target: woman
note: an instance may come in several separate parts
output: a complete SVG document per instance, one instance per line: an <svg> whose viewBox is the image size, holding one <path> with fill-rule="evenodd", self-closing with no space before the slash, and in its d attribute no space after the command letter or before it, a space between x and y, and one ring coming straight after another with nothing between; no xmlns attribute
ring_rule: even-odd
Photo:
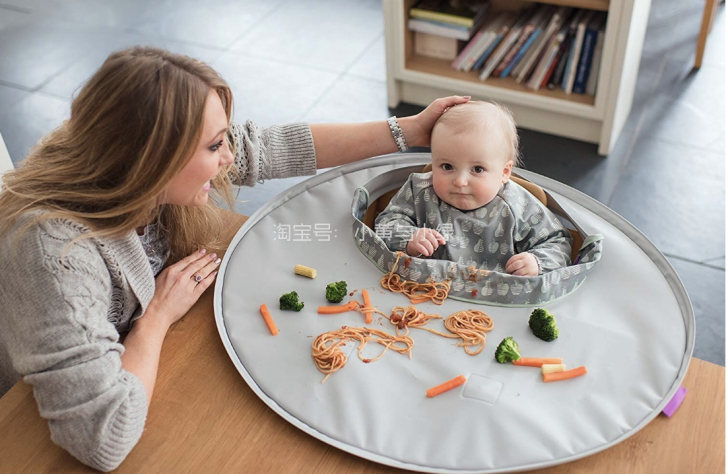
<svg viewBox="0 0 728 474"><path fill-rule="evenodd" d="M396 120L358 124L318 125L297 124L258 130L254 123L230 124L232 97L229 87L212 68L196 60L153 48L136 47L112 54L73 101L70 119L39 142L19 168L6 174L0 200L0 395L21 376L33 387L41 416L49 421L52 440L85 464L106 471L116 468L140 439L154 387L161 348L168 328L185 314L215 279L220 260L214 251L222 222L209 195L213 193L233 208L232 185L254 185L258 180L315 174L315 170L401 150L407 145L427 146L432 125L447 107L469 100L460 96L437 100L419 115ZM121 345L119 333L128 333Z"/></svg>

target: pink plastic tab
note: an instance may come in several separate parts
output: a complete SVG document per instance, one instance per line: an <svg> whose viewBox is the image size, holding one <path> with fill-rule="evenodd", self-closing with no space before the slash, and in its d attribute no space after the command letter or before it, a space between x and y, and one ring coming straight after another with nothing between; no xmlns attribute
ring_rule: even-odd
<svg viewBox="0 0 728 474"><path fill-rule="evenodd" d="M681 404L685 397L687 390L683 387L679 387L679 388L673 397L668 403L663 410L663 412L667 417L671 417L677 410Z"/></svg>

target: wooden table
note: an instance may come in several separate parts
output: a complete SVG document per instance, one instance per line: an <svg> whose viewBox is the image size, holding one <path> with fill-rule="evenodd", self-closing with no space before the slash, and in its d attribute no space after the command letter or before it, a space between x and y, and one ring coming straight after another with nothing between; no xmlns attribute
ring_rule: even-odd
<svg viewBox="0 0 728 474"><path fill-rule="evenodd" d="M168 334L163 348L155 391L144 434L118 471L134 473L141 472L365 473L407 472L370 462L334 448L298 430L269 409L248 387L230 360L219 337L214 320L212 291L208 290L183 320L173 327ZM588 458L541 471L547 473L723 473L725 461L725 368L693 358L683 385L689 390L682 406L672 418L660 415L637 434L616 446ZM19 381L0 401L0 472L94 472L51 442L47 423L40 418L30 386ZM237 215L229 220L227 243L247 218Z"/></svg>

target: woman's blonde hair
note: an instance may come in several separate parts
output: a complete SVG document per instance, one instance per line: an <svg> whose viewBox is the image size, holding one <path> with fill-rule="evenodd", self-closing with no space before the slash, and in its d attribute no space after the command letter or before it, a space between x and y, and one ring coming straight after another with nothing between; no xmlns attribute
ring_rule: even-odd
<svg viewBox="0 0 728 474"><path fill-rule="evenodd" d="M191 158L201 138L206 101L212 90L219 95L229 122L232 110L232 94L228 85L213 69L201 61L153 47L134 47L111 54L80 91L71 106L71 116L58 128L42 138L19 167L3 175L4 185L0 197L0 234L5 233L22 214L33 209L47 210L29 223L28 227L39 221L57 218L70 218L86 225L93 231L80 237L120 237L157 219L171 247L170 264L201 246L218 246L222 221L212 198L205 207L189 207L158 203L165 189ZM213 197L224 200L232 209L234 198L229 165L212 181Z"/></svg>

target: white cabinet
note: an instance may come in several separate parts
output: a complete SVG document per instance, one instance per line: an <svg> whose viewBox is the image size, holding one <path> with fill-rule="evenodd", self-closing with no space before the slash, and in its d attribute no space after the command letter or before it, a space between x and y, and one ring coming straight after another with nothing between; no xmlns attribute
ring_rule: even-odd
<svg viewBox="0 0 728 474"><path fill-rule="evenodd" d="M413 32L407 29L408 10L417 0L383 0L387 65L388 105L393 108L402 101L425 106L438 97L450 95L469 95L476 99L494 100L508 106L514 114L518 126L543 132L599 144L599 154L606 155L612 150L630 112L649 12L651 0L549 0L537 2L608 11L603 50L596 95L568 94L561 90L542 89L534 93L511 78L491 78L481 82L476 71L462 72L450 68L450 61L419 56L414 53ZM520 9L532 2L508 0L491 0L491 10Z"/></svg>

